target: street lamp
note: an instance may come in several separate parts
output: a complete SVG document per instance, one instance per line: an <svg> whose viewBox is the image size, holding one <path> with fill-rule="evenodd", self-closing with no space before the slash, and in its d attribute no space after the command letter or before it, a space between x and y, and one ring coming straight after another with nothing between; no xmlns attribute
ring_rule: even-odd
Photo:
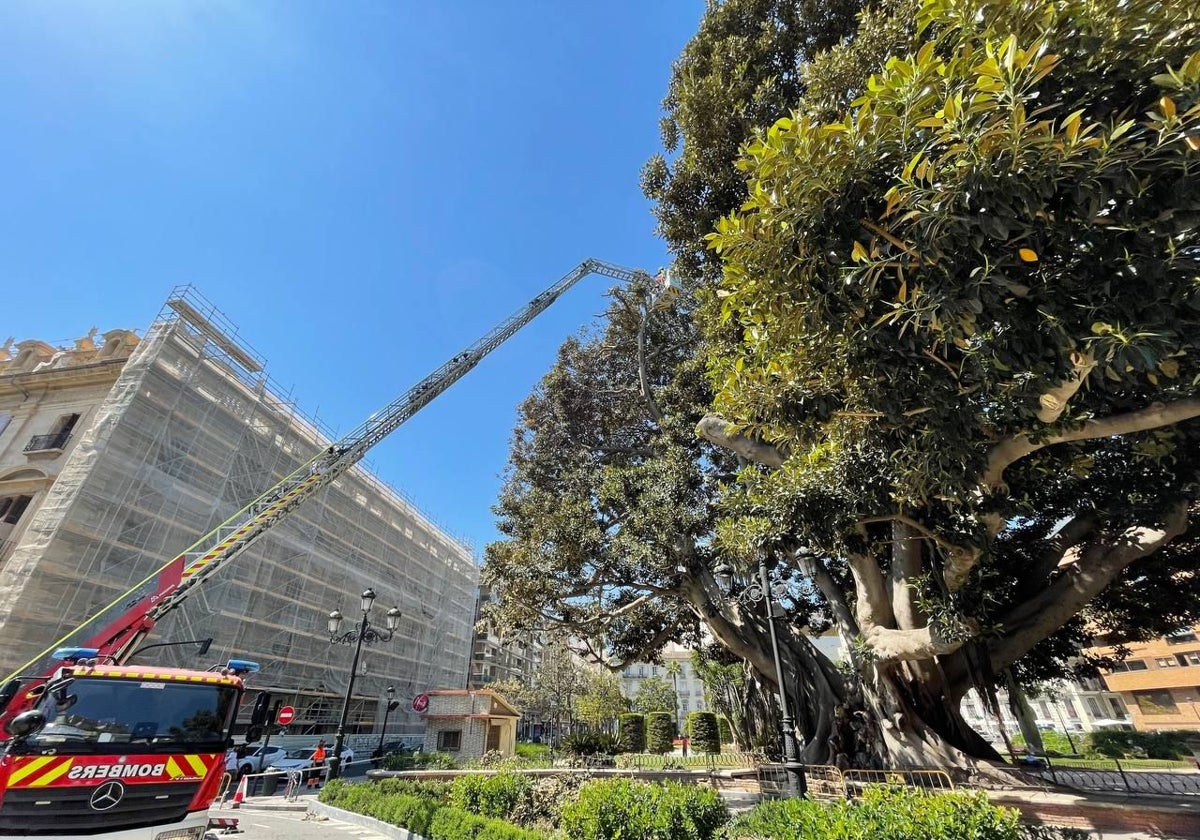
<svg viewBox="0 0 1200 840"><path fill-rule="evenodd" d="M395 699L396 689L390 684L385 691L387 698L387 703L385 707L385 715L376 752L377 755L382 755L385 735L389 716L399 705L399 701Z"/></svg>
<svg viewBox="0 0 1200 840"><path fill-rule="evenodd" d="M764 602L772 649L781 713L780 723L784 755L784 766L787 777L789 796L800 799L807 795L807 787L803 764L800 760L799 751L787 697L783 670L780 656L776 629L772 582L768 570L766 552L758 552L758 579L739 591L735 591L734 570L728 563L721 561L711 570L722 593L748 607Z"/></svg>
<svg viewBox="0 0 1200 840"><path fill-rule="evenodd" d="M397 607L390 608L386 614L386 631L370 625L368 617L374 601L377 596L373 589L369 588L361 594L361 621L356 629L339 634L340 627L344 617L340 611L336 609L328 613L329 644L355 644L355 649L332 755L329 761L329 778L338 778L340 774L341 756L349 710L362 647L364 643L369 645L391 640L400 623L401 613Z"/></svg>

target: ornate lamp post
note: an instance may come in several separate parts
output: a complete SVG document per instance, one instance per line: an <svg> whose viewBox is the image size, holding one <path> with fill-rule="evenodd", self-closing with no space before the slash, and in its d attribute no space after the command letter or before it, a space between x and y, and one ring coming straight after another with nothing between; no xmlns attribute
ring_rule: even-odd
<svg viewBox="0 0 1200 840"><path fill-rule="evenodd" d="M395 606L386 612L386 630L381 630L370 625L368 617L376 596L373 589L368 588L361 595L361 621L356 629L339 634L343 616L339 610L334 610L328 615L329 644L355 644L355 650L332 754L329 760L329 778L339 778L341 767L341 755L354 684L358 669L362 645L390 641L399 625L402 612Z"/></svg>
<svg viewBox="0 0 1200 840"><path fill-rule="evenodd" d="M780 656L775 623L774 592L767 565L767 554L761 551L758 556L757 580L739 590L735 588L733 567L723 561L713 568L712 572L722 593L747 607L753 607L764 601L767 617L777 682L781 716L780 724L789 795L797 798L806 797L807 787L803 764L799 757L799 751L785 688L784 674Z"/></svg>

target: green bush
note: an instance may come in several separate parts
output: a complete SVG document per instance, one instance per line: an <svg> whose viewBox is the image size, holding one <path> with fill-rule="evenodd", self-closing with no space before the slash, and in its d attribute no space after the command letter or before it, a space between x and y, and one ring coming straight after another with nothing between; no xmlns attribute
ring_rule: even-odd
<svg viewBox="0 0 1200 840"><path fill-rule="evenodd" d="M1176 760L1186 758L1192 754L1188 739L1195 739L1198 733L1187 731L1140 732L1129 730L1099 730L1086 735L1086 752L1112 758L1145 758L1169 760Z"/></svg>
<svg viewBox="0 0 1200 840"><path fill-rule="evenodd" d="M391 779L375 783L348 784L343 780L332 780L319 794L320 801L338 808L366 815L403 828L432 840L546 840L546 834L517 827L500 820L478 815L447 805L430 795L412 795L394 792L412 781ZM477 794L475 801L495 812L503 809L499 803L511 796L512 781L501 781Z"/></svg>
<svg viewBox="0 0 1200 840"><path fill-rule="evenodd" d="M1021 840L1025 835L1016 811L991 805L983 792L930 795L884 787L873 787L866 790L860 803L835 802L819 803L808 800L780 800L763 803L733 821L727 830L728 837L752 837L764 840L824 840L828 838L867 838L871 840L912 840L916 838L937 838L941 840Z"/></svg>
<svg viewBox="0 0 1200 840"><path fill-rule="evenodd" d="M561 830L572 840L694 840L711 840L728 819L728 811L720 795L712 788L670 783L661 785L636 782L628 779L607 779L588 782L581 788L578 799L563 806L561 814Z"/></svg>
<svg viewBox="0 0 1200 840"><path fill-rule="evenodd" d="M489 818L508 819L518 805L529 793L532 784L529 778L515 773L498 773L494 775L473 774L459 777L452 782L449 800L450 805L480 816Z"/></svg>
<svg viewBox="0 0 1200 840"><path fill-rule="evenodd" d="M625 753L642 753L645 749L646 736L645 723L645 718L642 714L631 713L619 716L619 730L618 741L620 752Z"/></svg>
<svg viewBox="0 0 1200 840"><path fill-rule="evenodd" d="M674 716L666 712L653 712L647 715L647 741L646 750L651 753L660 754L672 751L675 733Z"/></svg>
<svg viewBox="0 0 1200 840"><path fill-rule="evenodd" d="M448 804L451 786L450 782L440 780L424 779L386 778L375 783L381 794L388 795L400 794L431 799L443 804Z"/></svg>
<svg viewBox="0 0 1200 840"><path fill-rule="evenodd" d="M551 750L548 745L523 742L518 742L515 746L515 753L518 758L533 762L542 762L549 761L551 756Z"/></svg>
<svg viewBox="0 0 1200 840"><path fill-rule="evenodd" d="M1070 741L1065 734L1050 730L1041 732L1042 744L1046 751L1052 754L1068 755L1075 754ZM1024 747L1026 742L1023 736L1018 733L1012 736L1011 741L1014 747ZM1083 736L1081 733L1075 740L1076 749L1084 746Z"/></svg>
<svg viewBox="0 0 1200 840"><path fill-rule="evenodd" d="M578 732L568 734L562 738L559 744L560 749L569 755L578 756L588 756L600 754L614 756L620 749L617 739L610 735L604 733L590 732Z"/></svg>
<svg viewBox="0 0 1200 840"><path fill-rule="evenodd" d="M701 711L691 713L687 720L687 730L692 750L697 753L716 754L721 753L721 744L716 715L712 712Z"/></svg>
<svg viewBox="0 0 1200 840"><path fill-rule="evenodd" d="M372 783L347 784L344 780L336 779L329 782L319 794L319 800L334 807L366 815L390 824L406 828L427 837L433 816L441 806L435 799L398 793L385 793L380 786Z"/></svg>
<svg viewBox="0 0 1200 840"><path fill-rule="evenodd" d="M381 760L381 768L394 771L430 769L457 769L458 765L456 760L450 754L439 752L413 752L403 751L384 755Z"/></svg>
<svg viewBox="0 0 1200 840"><path fill-rule="evenodd" d="M434 816L429 831L425 836L431 840L545 840L545 835L540 832L532 831L514 826L497 819L487 819L453 807L445 807L438 810Z"/></svg>
<svg viewBox="0 0 1200 840"><path fill-rule="evenodd" d="M561 810L564 804L577 798L580 788L592 779L587 773L572 773L543 777L535 780L527 796L522 799L510 815L511 821L525 828L534 828L552 831L559 826Z"/></svg>

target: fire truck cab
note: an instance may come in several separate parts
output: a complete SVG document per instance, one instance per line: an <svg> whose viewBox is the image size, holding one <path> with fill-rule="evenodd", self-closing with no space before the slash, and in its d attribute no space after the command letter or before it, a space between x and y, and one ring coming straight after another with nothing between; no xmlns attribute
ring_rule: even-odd
<svg viewBox="0 0 1200 840"><path fill-rule="evenodd" d="M73 648L54 652L65 664L18 699L26 708L7 723L7 740L0 747L0 836L27 836L55 840L88 836L116 840L200 840L208 827L208 807L217 794L224 771L224 753L232 742L232 729L245 688L241 675L259 670L255 663L232 659L220 672L101 664L94 649ZM0 706L16 702L23 687L15 679L0 691ZM266 702L257 703L251 729L261 726L259 706L265 711Z"/></svg>

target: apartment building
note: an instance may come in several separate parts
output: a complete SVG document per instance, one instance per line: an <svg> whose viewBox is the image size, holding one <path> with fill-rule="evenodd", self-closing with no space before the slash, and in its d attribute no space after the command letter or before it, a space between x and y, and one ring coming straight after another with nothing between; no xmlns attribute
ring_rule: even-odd
<svg viewBox="0 0 1200 840"><path fill-rule="evenodd" d="M1200 626L1183 629L1166 637L1143 643L1131 642L1125 644L1130 655L1103 676L1107 689L1119 694L1130 714L1134 727L1139 730L1200 730ZM1094 652L1101 655L1113 654L1114 646L1095 647Z"/></svg>

